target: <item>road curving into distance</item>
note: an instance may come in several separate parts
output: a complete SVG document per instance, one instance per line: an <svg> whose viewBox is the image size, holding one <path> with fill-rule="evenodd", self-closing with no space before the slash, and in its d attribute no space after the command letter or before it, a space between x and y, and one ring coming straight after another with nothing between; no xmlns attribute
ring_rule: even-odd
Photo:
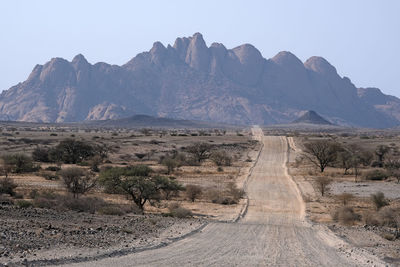
<svg viewBox="0 0 400 267"><path fill-rule="evenodd" d="M350 266L365 266L366 261L356 261L351 257L347 257L335 247L335 238L306 222L304 218L305 206L296 185L288 174L286 166L288 149L287 138L280 136L264 136L262 130L258 127L253 127L253 136L264 144L258 160L249 179L246 192L249 199L249 204L247 212L244 217L235 223L210 223L200 232L161 248L148 250L119 257L113 257L90 262L83 262L75 264L75 266L207 266Z"/></svg>

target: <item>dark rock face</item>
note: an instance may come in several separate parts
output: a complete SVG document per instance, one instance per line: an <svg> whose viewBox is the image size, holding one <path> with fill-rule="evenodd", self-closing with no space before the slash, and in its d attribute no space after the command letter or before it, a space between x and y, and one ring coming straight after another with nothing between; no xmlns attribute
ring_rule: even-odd
<svg viewBox="0 0 400 267"><path fill-rule="evenodd" d="M145 114L154 116L222 122L232 124L267 124L291 122L306 110L315 110L331 121L340 124L369 127L391 127L400 124L400 99L382 94L378 89L357 89L348 78L339 76L334 67L321 57L312 57L303 64L297 57L289 52L281 52L271 59L265 59L255 47L248 43L229 50L222 44L214 43L208 48L200 32L190 37L177 38L173 46L165 46L159 42L154 43L150 51L141 53L122 66L111 65L104 63L90 64L82 55L78 55L70 62L57 57L44 65L37 65L26 81L3 91L0 97L0 119L45 122L65 122L112 119L131 116L135 114Z"/></svg>
<svg viewBox="0 0 400 267"><path fill-rule="evenodd" d="M327 125L331 125L333 124L322 117L314 111L310 110L312 111L308 111L302 115L302 116L292 122L295 123L301 123L318 124Z"/></svg>

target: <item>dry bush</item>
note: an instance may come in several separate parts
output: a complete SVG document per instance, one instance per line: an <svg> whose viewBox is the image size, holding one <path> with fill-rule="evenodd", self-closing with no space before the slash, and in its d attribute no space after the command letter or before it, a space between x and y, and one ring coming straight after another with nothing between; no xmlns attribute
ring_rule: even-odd
<svg viewBox="0 0 400 267"><path fill-rule="evenodd" d="M363 215L363 221L366 225L375 226L379 226L380 224L379 220L377 216L377 213L373 212L365 212Z"/></svg>
<svg viewBox="0 0 400 267"><path fill-rule="evenodd" d="M202 187L201 187L197 185L190 184L186 186L186 194L189 199L193 202L202 194Z"/></svg>
<svg viewBox="0 0 400 267"><path fill-rule="evenodd" d="M355 223L355 221L359 221L361 218L362 217L358 214L354 212L353 208L349 207L341 207L337 209L331 214L333 220L340 222L341 224L350 225Z"/></svg>
<svg viewBox="0 0 400 267"><path fill-rule="evenodd" d="M315 185L317 189L321 194L321 196L324 196L326 192L330 191L329 190L329 186L332 181L330 178L322 176L315 178Z"/></svg>
<svg viewBox="0 0 400 267"><path fill-rule="evenodd" d="M229 193L236 202L237 202L243 197L245 193L243 189L239 189L235 183L231 182L229 183L228 184L228 191Z"/></svg>
<svg viewBox="0 0 400 267"><path fill-rule="evenodd" d="M378 210L385 206L389 205L389 204L388 200L387 200L382 192L377 192L376 194L372 194L371 197L372 204L375 206L376 210Z"/></svg>
<svg viewBox="0 0 400 267"><path fill-rule="evenodd" d="M192 213L191 210L184 208L179 205L179 203L171 203L168 208L171 216L178 218L185 218L192 217Z"/></svg>
<svg viewBox="0 0 400 267"><path fill-rule="evenodd" d="M212 189L211 189L207 191L206 195L209 200L213 203L217 204L228 205L237 204L239 199L236 199L232 196L227 195L230 194L229 191L224 191Z"/></svg>
<svg viewBox="0 0 400 267"><path fill-rule="evenodd" d="M396 210L390 207L384 207L379 210L378 215L379 222L381 226L396 227L397 227L396 215L399 214L400 210Z"/></svg>
<svg viewBox="0 0 400 267"><path fill-rule="evenodd" d="M220 151L213 151L210 158L217 166L230 166L232 162L232 158L226 151L222 150Z"/></svg>
<svg viewBox="0 0 400 267"><path fill-rule="evenodd" d="M338 199L344 206L348 204L350 200L354 198L354 194L353 196L351 193L343 193L337 196Z"/></svg>
<svg viewBox="0 0 400 267"><path fill-rule="evenodd" d="M377 170L372 170L364 173L363 176L364 179L367 180L384 180L388 178L389 176L388 172L387 172L383 170L375 169Z"/></svg>

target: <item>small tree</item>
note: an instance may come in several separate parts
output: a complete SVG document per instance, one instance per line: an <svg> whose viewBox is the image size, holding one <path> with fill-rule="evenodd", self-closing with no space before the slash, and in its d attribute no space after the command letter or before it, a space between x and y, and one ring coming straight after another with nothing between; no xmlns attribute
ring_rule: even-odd
<svg viewBox="0 0 400 267"><path fill-rule="evenodd" d="M186 150L188 153L192 154L192 155L197 162L200 163L205 160L209 158L212 147L210 144L204 143L196 143L192 145L187 147Z"/></svg>
<svg viewBox="0 0 400 267"><path fill-rule="evenodd" d="M167 167L167 173L168 175L172 173L173 172L175 168L179 166L179 162L175 159L169 157L165 157L162 161L161 163L165 166Z"/></svg>
<svg viewBox="0 0 400 267"><path fill-rule="evenodd" d="M49 149L40 147L36 147L32 153L32 157L34 161L43 162L50 162L49 155Z"/></svg>
<svg viewBox="0 0 400 267"><path fill-rule="evenodd" d="M95 177L86 172L81 169L76 167L72 167L64 170L61 170L59 173L63 180L66 188L69 192L73 194L74 198L78 198L80 194L84 194L86 193L96 186L97 180Z"/></svg>
<svg viewBox="0 0 400 267"><path fill-rule="evenodd" d="M316 183L317 190L321 193L321 196L324 196L327 191L328 193L329 189L329 185L331 184L332 180L330 178L322 176L318 177L317 177L315 181Z"/></svg>
<svg viewBox="0 0 400 267"><path fill-rule="evenodd" d="M378 157L379 167L383 167L383 163L385 155L390 151L390 148L388 146L384 145L379 145L376 149L375 151L375 155Z"/></svg>
<svg viewBox="0 0 400 267"><path fill-rule="evenodd" d="M91 157L95 155L95 148L88 143L82 141L78 141L73 139L67 139L62 141L53 149L49 153L50 160L54 162L61 161L68 164L74 164L82 162L82 161Z"/></svg>
<svg viewBox="0 0 400 267"><path fill-rule="evenodd" d="M352 156L352 155L348 150L344 150L338 153L338 162L340 167L344 169L344 175L346 175L349 169L351 169L353 165Z"/></svg>
<svg viewBox="0 0 400 267"><path fill-rule="evenodd" d="M371 200L376 209L377 210L378 210L385 206L389 205L389 203L386 199L383 193L381 192L377 192L376 194L372 194L371 196Z"/></svg>
<svg viewBox="0 0 400 267"><path fill-rule="evenodd" d="M172 195L176 194L180 191L184 190L184 188L180 183L173 179L165 177L160 176L156 176L155 179L156 184L158 188L159 189L163 192L164 198L167 200L169 200Z"/></svg>
<svg viewBox="0 0 400 267"><path fill-rule="evenodd" d="M151 177L137 176L129 176L122 179L121 187L125 193L132 197L132 199L142 212L143 214L145 203L150 200L155 199L159 199L159 190L156 184Z"/></svg>
<svg viewBox="0 0 400 267"><path fill-rule="evenodd" d="M201 195L202 191L202 188L199 186L190 184L186 186L186 194L189 199L193 202L194 202L196 198L197 198Z"/></svg>
<svg viewBox="0 0 400 267"><path fill-rule="evenodd" d="M337 156L337 152L340 150L340 146L338 144L331 141L319 140L304 144L305 150L304 157L308 159L312 163L319 168L322 173L327 166L335 161Z"/></svg>
<svg viewBox="0 0 400 267"><path fill-rule="evenodd" d="M385 165L384 163L384 168L388 171L389 175L394 177L396 178L398 183L400 183L400 160L398 159L391 158L391 159L386 160Z"/></svg>
<svg viewBox="0 0 400 267"><path fill-rule="evenodd" d="M31 157L28 156L24 154L19 153L3 156L3 160L4 164L10 166L11 170L16 173L23 173L35 171L40 168L39 167L34 165Z"/></svg>

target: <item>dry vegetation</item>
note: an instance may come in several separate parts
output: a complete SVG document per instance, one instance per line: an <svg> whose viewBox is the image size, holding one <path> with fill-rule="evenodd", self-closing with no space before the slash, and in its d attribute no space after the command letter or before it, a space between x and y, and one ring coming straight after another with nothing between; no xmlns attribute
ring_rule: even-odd
<svg viewBox="0 0 400 267"><path fill-rule="evenodd" d="M189 218L193 217L226 220L234 219L243 205L242 198L244 194L241 188L254 159L258 148L257 142L253 141L249 132L219 130L115 129L88 129L45 127L20 127L16 128L3 125L0 132L1 161L0 166L0 204L3 210L11 212L16 209L26 214L37 213L44 216L40 220L45 220L49 210L61 215L67 212L83 212L105 221L114 220L114 216L143 216L142 213L160 216L161 220L167 220L170 216L178 218ZM33 247L25 248L23 236L18 240L11 234L1 239L0 258L6 260L14 259L16 253L33 254ZM2 212L1 221L10 228L11 219L6 216L7 212ZM73 243L59 241L64 245L74 247ZM22 216L12 221L18 222L27 219ZM43 227L38 223L38 231ZM53 218L47 218L50 224Z"/></svg>
<svg viewBox="0 0 400 267"><path fill-rule="evenodd" d="M347 241L371 250L381 256L388 262L394 263L400 259L398 248L400 244L400 186L398 178L400 167L399 160L400 136L389 131L384 133L322 133L318 134L306 133L296 133L294 138L296 146L293 151L290 166L291 172L302 193L307 206L307 213L310 220L316 222L325 223L340 236Z"/></svg>

